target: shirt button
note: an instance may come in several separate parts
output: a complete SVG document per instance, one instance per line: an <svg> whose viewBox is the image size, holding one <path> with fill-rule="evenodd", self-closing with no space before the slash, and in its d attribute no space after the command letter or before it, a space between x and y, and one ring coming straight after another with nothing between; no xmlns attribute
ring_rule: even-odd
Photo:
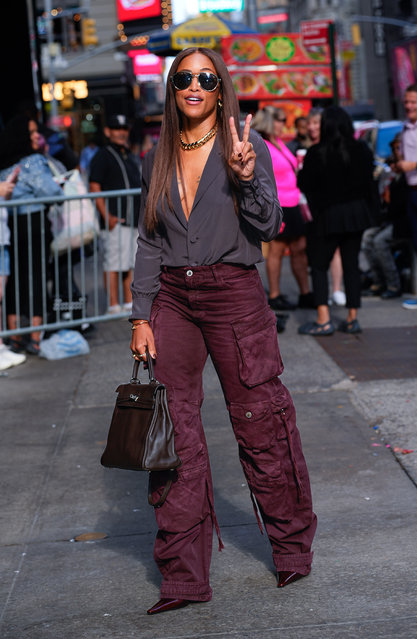
<svg viewBox="0 0 417 639"><path fill-rule="evenodd" d="M252 419L252 412L248 411L245 414L246 418L250 419L251 417Z"/></svg>
<svg viewBox="0 0 417 639"><path fill-rule="evenodd" d="M186 271L186 275L189 277L191 277L193 275L193 271L189 269L189 270Z"/></svg>

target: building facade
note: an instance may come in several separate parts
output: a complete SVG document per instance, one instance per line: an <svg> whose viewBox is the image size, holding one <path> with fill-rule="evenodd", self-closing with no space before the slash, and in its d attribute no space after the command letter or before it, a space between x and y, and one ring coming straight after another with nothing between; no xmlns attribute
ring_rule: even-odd
<svg viewBox="0 0 417 639"><path fill-rule="evenodd" d="M413 35L417 36L417 2L413 0L289 0L290 29L298 31L301 20L334 20L339 46L339 73L345 81L349 83L348 90L340 103L350 107L353 115L359 118L372 116L384 120L402 116L401 101L394 95L393 88L394 82L391 55L395 43L407 42Z"/></svg>

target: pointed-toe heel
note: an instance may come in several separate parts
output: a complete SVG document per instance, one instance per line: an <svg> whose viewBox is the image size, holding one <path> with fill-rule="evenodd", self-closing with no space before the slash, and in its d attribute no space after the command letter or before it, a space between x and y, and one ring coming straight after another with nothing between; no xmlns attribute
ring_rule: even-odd
<svg viewBox="0 0 417 639"><path fill-rule="evenodd" d="M188 605L190 601L176 598L161 598L157 603L147 610L147 614L151 615L160 613L171 610L182 608Z"/></svg>
<svg viewBox="0 0 417 639"><path fill-rule="evenodd" d="M278 574L278 580L277 587L282 588L302 578L308 576L294 571L279 571Z"/></svg>

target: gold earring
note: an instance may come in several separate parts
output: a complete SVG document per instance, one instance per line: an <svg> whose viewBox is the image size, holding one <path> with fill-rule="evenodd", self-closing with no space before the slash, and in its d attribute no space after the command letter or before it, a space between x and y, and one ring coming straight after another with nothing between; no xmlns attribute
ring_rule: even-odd
<svg viewBox="0 0 417 639"><path fill-rule="evenodd" d="M223 103L221 99L219 98L218 97L217 105L220 110L223 108Z"/></svg>

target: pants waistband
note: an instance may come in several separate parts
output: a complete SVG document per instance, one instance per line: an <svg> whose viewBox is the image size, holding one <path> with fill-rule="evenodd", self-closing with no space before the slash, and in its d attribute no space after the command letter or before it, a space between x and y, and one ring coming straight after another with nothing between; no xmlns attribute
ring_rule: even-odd
<svg viewBox="0 0 417 639"><path fill-rule="evenodd" d="M210 265L186 266L175 267L162 266L162 271L172 274L183 273L187 273L187 271L192 271L196 273L212 272L216 272L225 273L230 272L231 269L236 270L252 270L257 267L254 265L249 265L226 263L217 263Z"/></svg>
<svg viewBox="0 0 417 639"><path fill-rule="evenodd" d="M245 265L217 263L212 265L176 267L162 266L161 282L188 289L196 289L200 288L209 289L219 287L223 287L227 281L239 279L257 268L253 265L247 266Z"/></svg>

